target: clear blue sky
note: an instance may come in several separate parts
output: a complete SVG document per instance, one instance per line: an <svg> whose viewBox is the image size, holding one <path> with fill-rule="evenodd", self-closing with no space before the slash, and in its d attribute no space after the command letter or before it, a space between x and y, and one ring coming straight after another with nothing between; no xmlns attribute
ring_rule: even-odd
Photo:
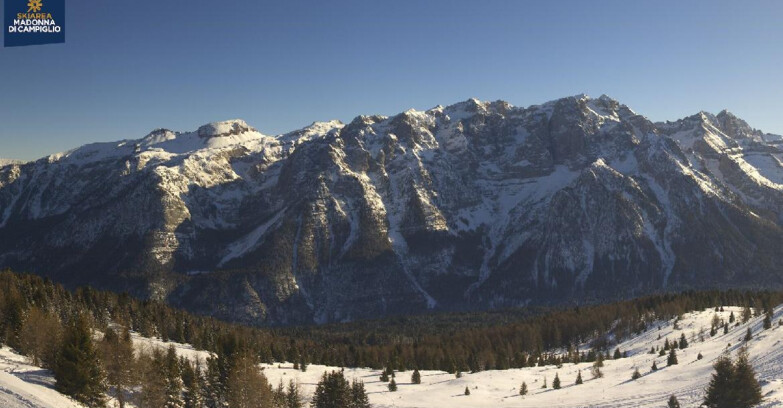
<svg viewBox="0 0 783 408"><path fill-rule="evenodd" d="M30 159L90 142L138 138L157 127L188 131L210 121L242 117L267 135L301 128L316 120L340 119L347 122L359 114L394 114L409 108L423 109L476 97L485 100L503 99L521 107L572 94L610 95L654 120L676 119L703 110L717 112L725 107L762 130L783 134L783 23L783 2L779 1L596 1L354 1L148 1L67 0L66 44L0 49L0 157Z"/></svg>

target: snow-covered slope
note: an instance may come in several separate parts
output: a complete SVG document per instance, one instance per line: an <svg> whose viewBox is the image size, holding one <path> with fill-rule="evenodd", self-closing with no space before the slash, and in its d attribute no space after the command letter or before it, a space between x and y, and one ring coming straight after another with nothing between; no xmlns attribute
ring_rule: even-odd
<svg viewBox="0 0 783 408"><path fill-rule="evenodd" d="M665 406L670 395L675 395L683 407L698 407L703 400L705 390L713 372L712 364L724 352L735 354L740 346L747 344L751 362L756 370L761 384L765 402L758 407L783 407L783 329L776 322L783 317L783 307L776 308L774 329L762 330L762 317L755 318L730 330L725 336L721 329L715 337L709 338L710 326L714 314L727 321L731 312L740 317L742 308L726 307L724 312L704 311L684 315L676 330L672 321L660 322L659 327L619 344L620 349L629 353L629 358L605 361L604 378L593 379L590 373L591 363L565 364L560 368L550 366L464 374L459 380L452 374L434 371L421 371L422 385L411 384L411 371L396 374L398 392L389 392L386 383L380 382L380 370L345 369L346 377L364 381L371 402L375 408L405 407L416 408L452 407L456 408L547 407L569 408L586 407L622 407L657 408ZM265 365L264 372L273 384L296 379L310 396L322 372L340 368L311 365L305 373L292 369L291 364L283 364L282 369L275 365ZM664 339L678 340L683 332L690 343L688 348L677 351L679 364L666 367L666 357L648 354L651 347L662 347ZM742 341L748 326L754 331L754 338L746 343ZM530 393L526 396L520 396L518 391L523 381L527 384ZM552 381L557 373L563 387L558 390L552 389ZM581 386L573 384L580 369L584 382ZM631 376L636 367L643 376L632 382ZM657 362L658 370L651 372L652 361ZM465 386L470 389L472 395L464 396ZM545 377L549 388L541 389ZM703 354L703 359L697 360L698 353Z"/></svg>
<svg viewBox="0 0 783 408"><path fill-rule="evenodd" d="M30 365L25 357L21 356L4 346L0 351L0 405L4 408L84 408L80 404L54 390L54 381L52 373L48 370Z"/></svg>
<svg viewBox="0 0 783 408"><path fill-rule="evenodd" d="M783 182L783 138L755 130L728 112L699 114L671 123L654 123L611 98L577 95L525 108L473 99L424 111L409 110L394 116L359 116L347 125L336 121L315 123L303 129L278 136L267 136L240 120L212 123L188 133L159 129L140 139L90 145L33 162L0 167L0 266L40 273L72 285L86 284L162 299L197 312L252 324L277 324L339 321L435 309L460 310L617 298L670 289L739 286L783 287Z"/></svg>
<svg viewBox="0 0 783 408"><path fill-rule="evenodd" d="M704 392L713 372L712 364L723 353L734 355L741 346L746 346L762 387L764 401L759 407L783 407L783 328L778 323L783 317L783 305L775 308L773 329L763 330L763 317L757 317L744 324L732 325L728 335L719 330L714 338L709 335L713 315L727 322L732 311L739 319L742 307L724 307L724 312L716 312L712 309L685 314L679 321L661 321L642 334L620 342L617 346L628 354L627 358L605 361L604 378L594 379L590 373L591 363L566 363L561 367L549 366L463 374L461 378L441 371L421 371L422 385L411 384L411 371L396 373L398 392L388 392L387 383L379 381L380 371L360 368L345 369L346 378L364 381L371 402L375 408L438 408L447 406L456 408L551 407L565 408L590 407L623 407L656 408L664 406L669 395L675 395L684 408L698 407L704 397ZM82 407L53 389L54 379L49 371L29 365L25 358L4 347L0 351L0 406L10 408ZM264 364L260 367L273 385L293 379L300 384L306 397L310 398L323 371L341 370L341 367L310 365L305 373L295 370L290 363ZM198 358L203 362L209 354L186 345L142 337L132 333L134 347L138 351L174 346L179 355L194 361ZM690 345L677 351L679 364L666 367L666 357L648 353L651 347L661 347L665 339L678 340L684 333ZM518 394L522 381L527 384L530 393L523 397ZM552 382L557 374L563 386L558 390L552 389ZM743 341L748 326L753 331L753 340ZM584 385L573 385L579 370L582 374ZM643 376L635 381L630 376L637 367ZM657 363L658 371L650 371L653 361ZM472 391L470 396L463 395L466 386ZM549 388L541 389L545 378ZM696 359L700 352L704 359Z"/></svg>

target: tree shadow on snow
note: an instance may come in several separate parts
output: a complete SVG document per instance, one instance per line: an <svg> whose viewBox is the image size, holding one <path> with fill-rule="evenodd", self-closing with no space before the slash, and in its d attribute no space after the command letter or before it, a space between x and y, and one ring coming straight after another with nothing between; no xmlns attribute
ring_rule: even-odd
<svg viewBox="0 0 783 408"><path fill-rule="evenodd" d="M50 389L54 389L54 385L52 381L52 371L45 369L39 369L37 370L21 372L12 372L12 374L21 380L27 383L43 386Z"/></svg>

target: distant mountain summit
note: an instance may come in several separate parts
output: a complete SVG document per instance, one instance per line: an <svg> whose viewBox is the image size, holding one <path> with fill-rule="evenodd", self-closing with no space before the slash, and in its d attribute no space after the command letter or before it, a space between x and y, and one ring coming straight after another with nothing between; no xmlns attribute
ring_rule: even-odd
<svg viewBox="0 0 783 408"><path fill-rule="evenodd" d="M20 164L23 162L21 161L12 159L8 159L0 158L0 167L13 164Z"/></svg>
<svg viewBox="0 0 783 408"><path fill-rule="evenodd" d="M267 136L240 120L211 123L189 133L158 129L141 139L89 145L29 163L0 166L0 266L42 274L71 285L88 284L166 301L193 311L251 324L279 324L340 321L430 310L470 310L525 305L606 300L665 290L717 287L783 287L783 138L756 130L726 110L715 115L704 112L673 122L654 123L606 95L596 99L580 94L521 109L503 101L483 102L475 99L425 111L410 110L394 116L359 116L349 123L323 122L283 135Z"/></svg>

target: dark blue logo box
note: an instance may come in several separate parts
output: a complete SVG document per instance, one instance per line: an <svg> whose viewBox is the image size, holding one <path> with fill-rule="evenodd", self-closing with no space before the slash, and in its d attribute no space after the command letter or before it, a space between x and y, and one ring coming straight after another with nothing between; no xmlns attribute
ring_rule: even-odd
<svg viewBox="0 0 783 408"><path fill-rule="evenodd" d="M6 47L61 43L65 43L65 0L4 0L4 46Z"/></svg>

